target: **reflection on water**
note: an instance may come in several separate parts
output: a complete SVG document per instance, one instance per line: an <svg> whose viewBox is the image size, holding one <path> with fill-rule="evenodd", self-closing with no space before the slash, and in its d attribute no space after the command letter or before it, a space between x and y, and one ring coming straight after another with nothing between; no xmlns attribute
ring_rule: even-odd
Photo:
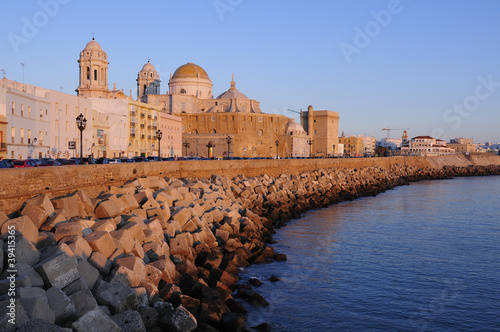
<svg viewBox="0 0 500 332"><path fill-rule="evenodd" d="M242 271L242 278L256 277L266 282L256 290L271 303L270 307L258 309L247 305L249 327L264 321L270 323L274 330L290 331L333 330L427 330L431 331L464 330L494 330L500 327L500 222L496 201L500 195L500 177L478 177L448 180L420 182L383 193L376 197L364 198L309 212L302 219L291 222L276 235L275 251L287 253L288 261L268 264L256 265ZM266 280L273 274L283 279L275 284Z"/></svg>

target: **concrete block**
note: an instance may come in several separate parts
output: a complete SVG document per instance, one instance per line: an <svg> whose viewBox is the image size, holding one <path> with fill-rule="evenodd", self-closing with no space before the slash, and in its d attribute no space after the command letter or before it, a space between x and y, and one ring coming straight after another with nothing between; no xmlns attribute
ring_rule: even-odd
<svg viewBox="0 0 500 332"><path fill-rule="evenodd" d="M141 286L142 287L135 287L131 289L135 292L135 293L137 297L138 303L139 308L145 306L149 306L149 297L146 288Z"/></svg>
<svg viewBox="0 0 500 332"><path fill-rule="evenodd" d="M132 218L119 230L130 230L134 239L135 239L140 242L140 244L144 243L145 236L144 235L143 230L148 228L146 227L142 221L130 221L134 218Z"/></svg>
<svg viewBox="0 0 500 332"><path fill-rule="evenodd" d="M67 214L69 218L78 217L80 214L79 202L80 202L78 195L76 195L72 194L64 197L53 198L51 201L55 209L59 209L64 210Z"/></svg>
<svg viewBox="0 0 500 332"><path fill-rule="evenodd" d="M55 324L59 325L63 325L69 322L73 321L77 318L76 313L76 309L73 303L69 297L60 289L56 287L52 287L46 290L46 294L48 302L50 309L54 312L55 318Z"/></svg>
<svg viewBox="0 0 500 332"><path fill-rule="evenodd" d="M20 299L31 298L38 298L44 302L44 303L48 304L48 302L45 290L43 288L35 287L21 287L17 289L18 295Z"/></svg>
<svg viewBox="0 0 500 332"><path fill-rule="evenodd" d="M121 204L117 201L109 199L110 200L103 201L98 205L97 206L95 210L95 216L100 219L103 218L111 218L116 216L122 213L123 208L122 208Z"/></svg>
<svg viewBox="0 0 500 332"><path fill-rule="evenodd" d="M190 220L182 226L182 230L186 232L194 232L198 227L195 222L192 219Z"/></svg>
<svg viewBox="0 0 500 332"><path fill-rule="evenodd" d="M127 254L131 252L133 250L135 241L131 231L126 229L118 229L120 230L115 230L110 232L110 234L115 242L115 243L118 242L122 248L124 253Z"/></svg>
<svg viewBox="0 0 500 332"><path fill-rule="evenodd" d="M18 289L22 287L32 287L29 278L25 276L20 276L22 277L17 277L13 280L15 285L15 289ZM12 290L12 285L11 283L12 279L2 279L4 280L0 280L0 294L4 295L8 293L8 292ZM8 273L9 278L11 275L11 273Z"/></svg>
<svg viewBox="0 0 500 332"><path fill-rule="evenodd" d="M16 332L16 326L21 326L27 322L29 318L27 316L22 305L21 304L19 299L14 299L12 303L10 299L5 299L7 300L0 301L0 330L3 332ZM14 322L14 324L11 323Z"/></svg>
<svg viewBox="0 0 500 332"><path fill-rule="evenodd" d="M77 258L86 260L90 257L92 253L92 249L88 243L83 237L74 235L76 236L70 236L62 238L59 242L61 243L65 243L74 254Z"/></svg>
<svg viewBox="0 0 500 332"><path fill-rule="evenodd" d="M41 194L39 195L27 200L26 202L34 205L41 208L46 211L46 212L50 217L55 210L53 205L48 195Z"/></svg>
<svg viewBox="0 0 500 332"><path fill-rule="evenodd" d="M171 237L175 237L176 233L178 233L182 232L182 228L178 222L174 220L169 220L167 223L163 228L164 234L168 235Z"/></svg>
<svg viewBox="0 0 500 332"><path fill-rule="evenodd" d="M115 251L115 247L114 242L111 236L108 232L102 231L94 231L88 235L84 238L88 243L93 251L101 252L106 258L111 256L111 254Z"/></svg>
<svg viewBox="0 0 500 332"><path fill-rule="evenodd" d="M155 220L149 220L145 221L145 224L153 233L158 239L163 240L164 236L163 229L161 224L158 219L153 219Z"/></svg>
<svg viewBox="0 0 500 332"><path fill-rule="evenodd" d="M90 216L94 216L94 205L92 201L88 195L83 191L82 190L78 190L74 193L79 197L81 203L79 207L84 210L81 212L83 212Z"/></svg>
<svg viewBox="0 0 500 332"><path fill-rule="evenodd" d="M111 310L112 313L115 314L123 312L129 310L138 310L138 303L137 296L134 290L122 282L118 282L110 285L104 282L101 283L99 283L95 292L95 296L98 302L103 305L107 305Z"/></svg>
<svg viewBox="0 0 500 332"><path fill-rule="evenodd" d="M15 240L15 261L20 263L24 263L28 264L32 266L39 262L40 257L40 253L36 247L26 238L23 236L17 236Z"/></svg>
<svg viewBox="0 0 500 332"><path fill-rule="evenodd" d="M145 243L142 247L144 252L150 259L150 261L154 261L158 259L160 258L158 257L165 255L165 253L163 245L157 242L147 242L149 243Z"/></svg>
<svg viewBox="0 0 500 332"><path fill-rule="evenodd" d="M161 190L156 191L153 195L157 202L162 203L167 203L169 207L172 206L175 199L164 191L164 190L159 189Z"/></svg>
<svg viewBox="0 0 500 332"><path fill-rule="evenodd" d="M79 291L88 289L88 287L84 280L81 278L79 278L67 286L63 288L62 289L63 292L68 296L72 295Z"/></svg>
<svg viewBox="0 0 500 332"><path fill-rule="evenodd" d="M98 252L93 252L88 260L91 265L98 270L100 274L104 277L108 276L110 273L112 269L112 262L105 257L105 256Z"/></svg>
<svg viewBox="0 0 500 332"><path fill-rule="evenodd" d="M103 220L98 220L92 225L91 229L94 231L101 231L110 232L116 230L117 227L115 221L111 219L101 219Z"/></svg>
<svg viewBox="0 0 500 332"><path fill-rule="evenodd" d="M194 331L197 327L197 321L195 317L185 308L182 306L178 306L180 307L175 308L172 314L163 315L158 322L158 326L163 329L176 332L189 332Z"/></svg>
<svg viewBox="0 0 500 332"><path fill-rule="evenodd" d="M145 281L146 281L154 285L158 285L162 277L162 271L155 266L150 264L146 264L145 267L146 272Z"/></svg>
<svg viewBox="0 0 500 332"><path fill-rule="evenodd" d="M49 322L53 324L55 321L55 317L54 313L50 308L48 304L41 299L37 298L20 298L20 303L26 313L26 316L30 319L40 318Z"/></svg>
<svg viewBox="0 0 500 332"><path fill-rule="evenodd" d="M56 241L58 242L63 238L69 236L78 236L82 237L82 224L78 221L68 221L70 222L59 223L55 228Z"/></svg>
<svg viewBox="0 0 500 332"><path fill-rule="evenodd" d="M146 269L143 260L135 256L130 255L119 259L116 262L117 265L122 266L134 272L140 279L144 279L146 275Z"/></svg>
<svg viewBox="0 0 500 332"><path fill-rule="evenodd" d="M55 225L56 227L59 223L64 222L70 219L68 215L65 211L60 209L56 209L55 211L40 228L40 230L47 231L51 232L55 230Z"/></svg>
<svg viewBox="0 0 500 332"><path fill-rule="evenodd" d="M87 285L90 290L92 290L96 282L99 277L99 271L95 268L86 260L80 260L78 263L78 269L80 276L80 277Z"/></svg>
<svg viewBox="0 0 500 332"><path fill-rule="evenodd" d="M7 234L9 230L14 229L22 234L27 239L32 243L36 243L38 239L38 229L28 216L22 216L17 218L11 219L5 222L2 226L1 230L1 234Z"/></svg>
<svg viewBox="0 0 500 332"><path fill-rule="evenodd" d="M130 253L139 258L144 259L145 255L145 254L140 242L136 239L134 239L134 245L131 252Z"/></svg>
<svg viewBox="0 0 500 332"><path fill-rule="evenodd" d="M26 277L29 279L29 283L31 287L43 287L44 283L42 277L35 271L33 267L28 264L24 263L16 263L15 268L17 272L17 276L22 277ZM0 279L6 279L9 273L6 271L0 275Z"/></svg>
<svg viewBox="0 0 500 332"><path fill-rule="evenodd" d="M81 317L88 312L94 310L98 308L97 302L92 293L89 289L84 289L68 296L73 303L75 307L77 317Z"/></svg>
<svg viewBox="0 0 500 332"><path fill-rule="evenodd" d="M21 210L21 215L29 217L35 226L38 228L44 224L49 216L49 215L43 208L36 206L31 203L27 202L29 203L26 203L22 211Z"/></svg>
<svg viewBox="0 0 500 332"><path fill-rule="evenodd" d="M79 278L78 273L76 257L71 257L63 253L59 252L43 260L36 265L35 269L43 279L46 287L57 286L55 287L63 288Z"/></svg>
<svg viewBox="0 0 500 332"><path fill-rule="evenodd" d="M189 209L185 208L177 208L172 214L171 218L174 220L178 222L181 227L191 218L191 212Z"/></svg>
<svg viewBox="0 0 500 332"><path fill-rule="evenodd" d="M146 332L146 328L142 320L141 315L136 311L128 310L112 316L111 318L123 331L132 332Z"/></svg>
<svg viewBox="0 0 500 332"><path fill-rule="evenodd" d="M119 282L121 282L131 287L139 287L142 279L135 273L131 270L123 266L118 266L117 268L113 269L113 270L107 280L109 283L113 284Z"/></svg>
<svg viewBox="0 0 500 332"><path fill-rule="evenodd" d="M17 332L71 332L71 329L58 326L40 318L35 318L28 321L28 322L17 329Z"/></svg>
<svg viewBox="0 0 500 332"><path fill-rule="evenodd" d="M142 209L146 210L156 208L160 209L160 204L154 199L151 197L149 198L141 204Z"/></svg>
<svg viewBox="0 0 500 332"><path fill-rule="evenodd" d="M165 256L166 257L162 257L157 261L152 262L147 265L151 265L155 267L162 272L162 276L161 279L168 283L177 283L180 279L180 275L177 271L175 265L171 260L169 257Z"/></svg>
<svg viewBox="0 0 500 332"><path fill-rule="evenodd" d="M140 315L145 327L148 331L157 326L158 320L159 320L159 316L158 311L153 308L146 306L141 306L143 307L139 307L138 312Z"/></svg>
<svg viewBox="0 0 500 332"><path fill-rule="evenodd" d="M144 237L145 235L144 243L150 242L154 242L161 243L163 240L163 236L160 238L158 238L156 234L152 230L148 229L146 230L144 230Z"/></svg>
<svg viewBox="0 0 500 332"><path fill-rule="evenodd" d="M88 312L72 324L72 329L76 332L100 332L104 331L109 332L118 332L122 331L120 327L108 316L101 310L101 309L97 308Z"/></svg>
<svg viewBox="0 0 500 332"><path fill-rule="evenodd" d="M134 196L135 195L130 194L126 194L124 195L123 195L118 198L121 202L124 208L124 212L128 212L138 208L140 207L139 203Z"/></svg>
<svg viewBox="0 0 500 332"><path fill-rule="evenodd" d="M47 247L53 247L57 245L57 243L56 238L54 233L45 231L39 231L38 234L38 239L36 244L36 248L40 250Z"/></svg>

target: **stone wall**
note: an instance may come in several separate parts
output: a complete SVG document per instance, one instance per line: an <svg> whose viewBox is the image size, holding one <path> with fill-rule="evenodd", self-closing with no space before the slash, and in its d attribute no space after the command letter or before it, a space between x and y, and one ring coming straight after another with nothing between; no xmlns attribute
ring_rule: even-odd
<svg viewBox="0 0 500 332"><path fill-rule="evenodd" d="M500 165L500 156L445 156L441 157L401 157L379 158L302 159L280 160L250 160L176 161L103 165L91 165L14 169L0 169L0 210L6 214L19 210L23 202L29 198L39 194L46 194L50 197L55 197L79 189L83 189L90 195L95 195L108 186L120 186L133 179L147 176L174 177L172 178L187 177L208 178L214 174L230 178L240 175L248 177L263 175L276 176L283 174L296 174L334 167L341 168L357 168L377 166L387 169L392 165L396 164L423 168L427 167L440 168L444 166L494 165Z"/></svg>

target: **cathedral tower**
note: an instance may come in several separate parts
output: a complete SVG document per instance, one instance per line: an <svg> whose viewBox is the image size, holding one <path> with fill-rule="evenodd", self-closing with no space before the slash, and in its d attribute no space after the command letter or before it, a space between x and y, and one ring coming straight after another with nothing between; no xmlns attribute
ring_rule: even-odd
<svg viewBox="0 0 500 332"><path fill-rule="evenodd" d="M148 61L143 67L142 70L138 73L137 84L137 99L144 102L147 102L147 95L160 95L160 79L159 75L152 64Z"/></svg>
<svg viewBox="0 0 500 332"><path fill-rule="evenodd" d="M107 98L109 93L108 82L108 67L107 54L102 49L100 45L93 38L80 53L80 57L78 61L80 70L79 77L79 85L76 91L78 96L100 98Z"/></svg>

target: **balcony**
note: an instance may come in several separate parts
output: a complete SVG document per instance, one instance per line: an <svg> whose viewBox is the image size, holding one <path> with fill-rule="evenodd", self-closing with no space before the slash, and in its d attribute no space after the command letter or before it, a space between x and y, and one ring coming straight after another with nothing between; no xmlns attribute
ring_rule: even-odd
<svg viewBox="0 0 500 332"><path fill-rule="evenodd" d="M159 118L156 116L154 116L153 119L156 120Z"/></svg>
<svg viewBox="0 0 500 332"><path fill-rule="evenodd" d="M135 122L130 122L130 126L133 127L135 127Z"/></svg>
<svg viewBox="0 0 500 332"><path fill-rule="evenodd" d="M136 136L135 133L130 133L130 137L135 137Z"/></svg>
<svg viewBox="0 0 500 332"><path fill-rule="evenodd" d="M130 111L130 115L133 116L137 115L136 114L136 112L134 111Z"/></svg>
<svg viewBox="0 0 500 332"><path fill-rule="evenodd" d="M145 128L145 124L140 124L140 128L143 129Z"/></svg>
<svg viewBox="0 0 500 332"><path fill-rule="evenodd" d="M145 135L141 135L141 139L144 139L145 137Z"/></svg>
<svg viewBox="0 0 500 332"><path fill-rule="evenodd" d="M153 125L152 129L153 127L153 130L156 130L158 127L155 125Z"/></svg>
<svg viewBox="0 0 500 332"><path fill-rule="evenodd" d="M149 113L148 115L148 119L151 119L151 115Z"/></svg>
<svg viewBox="0 0 500 332"><path fill-rule="evenodd" d="M140 115L141 118L144 118L145 116L144 112L143 114L142 112Z"/></svg>

